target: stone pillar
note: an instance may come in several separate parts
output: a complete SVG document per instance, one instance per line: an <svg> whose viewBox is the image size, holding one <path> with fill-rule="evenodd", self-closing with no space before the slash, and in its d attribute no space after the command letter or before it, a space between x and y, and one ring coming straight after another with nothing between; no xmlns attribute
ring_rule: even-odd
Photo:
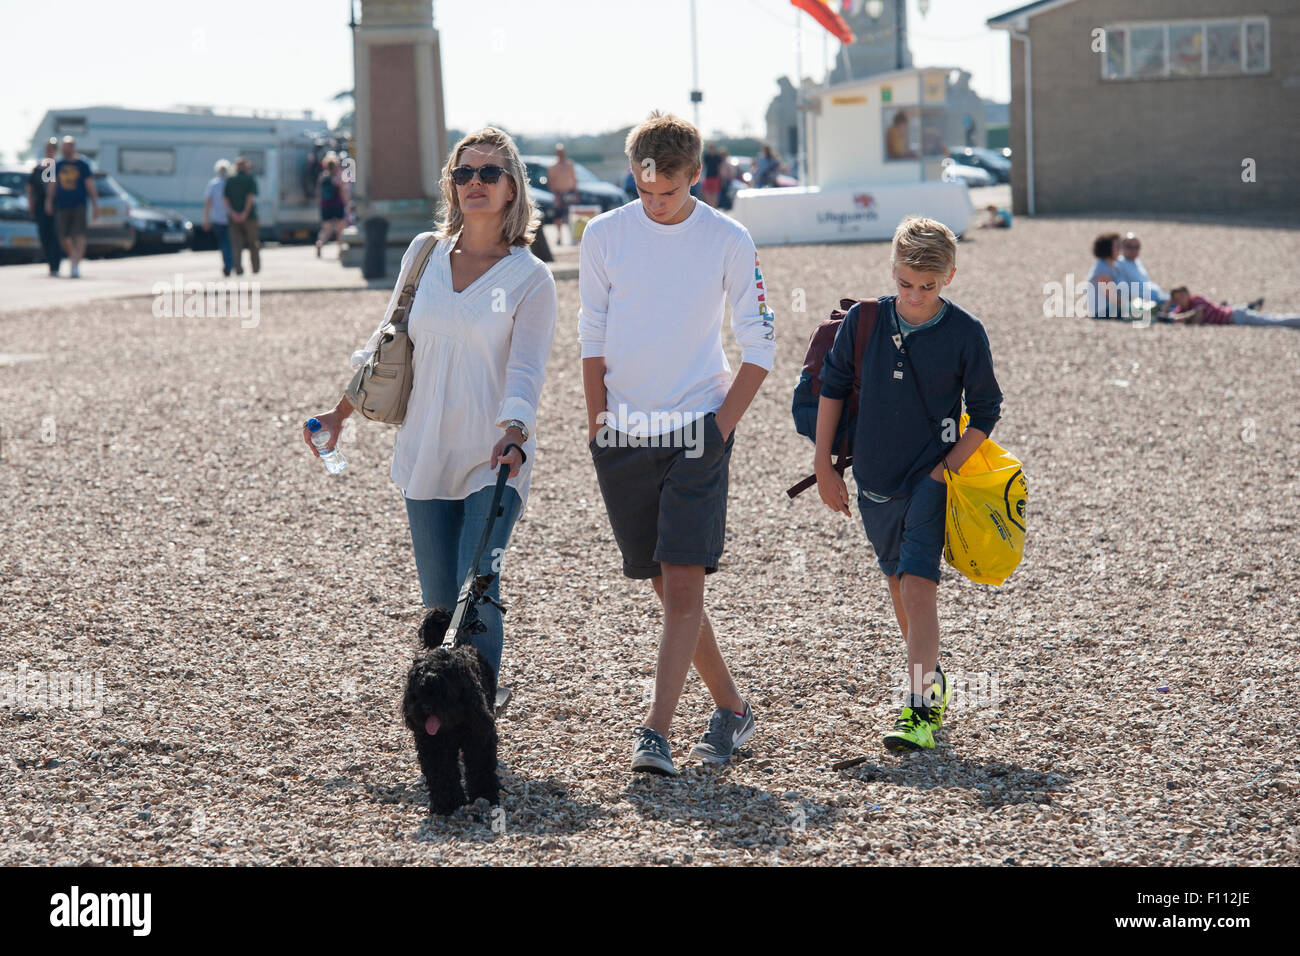
<svg viewBox="0 0 1300 956"><path fill-rule="evenodd" d="M356 179L353 188L358 224L345 232L349 247L343 258L344 265L360 266L364 236L361 227L367 217L381 216L389 220L389 278L395 278L400 256L415 235L432 227L440 201L439 174L449 148L445 120L438 31L434 28L432 0L361 0L361 17L353 26L354 64Z"/></svg>

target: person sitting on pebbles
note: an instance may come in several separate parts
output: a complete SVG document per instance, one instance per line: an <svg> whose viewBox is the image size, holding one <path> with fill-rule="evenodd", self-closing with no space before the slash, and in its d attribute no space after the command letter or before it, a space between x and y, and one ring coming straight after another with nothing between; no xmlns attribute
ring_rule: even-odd
<svg viewBox="0 0 1300 956"><path fill-rule="evenodd" d="M1172 321L1188 324L1227 324L1284 327L1300 329L1300 315L1269 315L1256 311L1263 306L1263 297L1259 298L1243 306L1235 307L1213 304L1201 295L1191 295L1186 286L1180 286L1171 290L1170 296L1175 308L1170 317Z"/></svg>

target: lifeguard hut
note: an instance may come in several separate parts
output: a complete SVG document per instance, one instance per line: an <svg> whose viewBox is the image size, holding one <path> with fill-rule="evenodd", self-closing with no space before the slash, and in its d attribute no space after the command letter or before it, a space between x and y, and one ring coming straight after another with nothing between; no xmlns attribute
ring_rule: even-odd
<svg viewBox="0 0 1300 956"><path fill-rule="evenodd" d="M806 186L740 190L731 213L748 228L757 245L883 240L891 238L899 221L909 213L938 219L960 236L975 214L964 183L943 181L950 110L948 96L950 68L914 68L873 75L869 78L803 90L801 108L806 154Z"/></svg>

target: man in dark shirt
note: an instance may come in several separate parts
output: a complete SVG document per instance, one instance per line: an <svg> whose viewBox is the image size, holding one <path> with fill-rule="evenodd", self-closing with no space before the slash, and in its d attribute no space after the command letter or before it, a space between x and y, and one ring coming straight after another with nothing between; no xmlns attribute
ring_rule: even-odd
<svg viewBox="0 0 1300 956"><path fill-rule="evenodd" d="M90 165L77 153L75 138L66 135L61 142L61 156L55 164L54 180L47 184L46 212L55 219L56 230L64 251L70 261L70 276L79 279L79 263L86 256L87 200L91 204L90 221L98 218L98 196Z"/></svg>
<svg viewBox="0 0 1300 956"><path fill-rule="evenodd" d="M243 275L243 249L248 248L252 271L257 274L260 270L259 225L256 208L257 182L251 174L252 164L246 157L241 156L236 159L236 174L227 179L224 188L224 200L228 213L230 234L236 275Z"/></svg>
<svg viewBox="0 0 1300 956"><path fill-rule="evenodd" d="M63 256L57 234L54 218L46 213L46 200L47 186L54 180L54 169L58 140L52 137L45 143L45 157L36 163L29 175L26 189L29 209L37 226L45 257L51 276L57 276Z"/></svg>

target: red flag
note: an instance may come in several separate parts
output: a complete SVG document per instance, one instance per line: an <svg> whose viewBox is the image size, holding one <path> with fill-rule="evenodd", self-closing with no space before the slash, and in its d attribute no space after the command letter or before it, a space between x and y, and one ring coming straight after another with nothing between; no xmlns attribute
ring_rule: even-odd
<svg viewBox="0 0 1300 956"><path fill-rule="evenodd" d="M832 0L791 0L792 4L812 17L822 26L841 42L846 44L854 42L854 37L848 25L841 15L833 9Z"/></svg>

